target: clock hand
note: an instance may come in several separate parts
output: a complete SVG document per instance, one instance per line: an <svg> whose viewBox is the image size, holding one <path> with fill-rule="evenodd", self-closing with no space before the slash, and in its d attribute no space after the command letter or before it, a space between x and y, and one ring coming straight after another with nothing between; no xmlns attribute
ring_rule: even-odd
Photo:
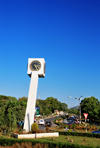
<svg viewBox="0 0 100 148"><path fill-rule="evenodd" d="M37 71L38 69L37 70L38 66L39 65L34 64L34 65L36 69Z"/></svg>

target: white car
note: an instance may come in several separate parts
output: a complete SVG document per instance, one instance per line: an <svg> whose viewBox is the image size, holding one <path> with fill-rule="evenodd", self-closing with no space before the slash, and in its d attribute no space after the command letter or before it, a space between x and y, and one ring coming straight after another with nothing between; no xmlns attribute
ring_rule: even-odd
<svg viewBox="0 0 100 148"><path fill-rule="evenodd" d="M40 119L39 122L40 123L38 124L45 125L45 123L44 119Z"/></svg>

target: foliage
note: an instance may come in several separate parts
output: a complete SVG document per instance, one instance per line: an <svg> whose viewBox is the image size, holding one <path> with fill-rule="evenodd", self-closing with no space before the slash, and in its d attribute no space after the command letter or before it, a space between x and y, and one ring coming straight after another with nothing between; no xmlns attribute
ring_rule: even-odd
<svg viewBox="0 0 100 148"><path fill-rule="evenodd" d="M11 100L7 102L5 106L4 115L3 113L4 116L2 120L4 130L5 128L8 133L9 130L12 131L12 128L16 128L16 115L14 114L15 112L15 107L14 107L16 103L16 100L13 101Z"/></svg>
<svg viewBox="0 0 100 148"><path fill-rule="evenodd" d="M84 133L72 132L65 132L59 131L59 135L67 135L78 136L87 137L91 137L100 138L100 134L96 134L88 133Z"/></svg>
<svg viewBox="0 0 100 148"><path fill-rule="evenodd" d="M46 132L50 131L49 130L49 126L46 126Z"/></svg>
<svg viewBox="0 0 100 148"><path fill-rule="evenodd" d="M48 148L48 146L49 145L45 144L36 143L33 147L31 142L27 143L28 142L23 142L21 143L16 143L12 146L7 147L6 148L44 148ZM0 145L0 148L5 148L6 147L4 147L2 147Z"/></svg>
<svg viewBox="0 0 100 148"><path fill-rule="evenodd" d="M65 119L69 116L62 116L62 119Z"/></svg>
<svg viewBox="0 0 100 148"><path fill-rule="evenodd" d="M74 129L78 129L82 130L86 129L86 126L83 124L72 124L71 128ZM94 130L98 130L98 127L95 125L87 125L87 130L93 131Z"/></svg>
<svg viewBox="0 0 100 148"><path fill-rule="evenodd" d="M49 97L45 100L43 100L37 99L36 104L36 106L40 108L40 114L44 115L48 115L54 113L55 110L64 111L68 110L67 109L67 104L59 102L56 98L50 97Z"/></svg>
<svg viewBox="0 0 100 148"><path fill-rule="evenodd" d="M23 101L27 103L27 99L29 98L23 97L18 99L20 100L18 101Z"/></svg>
<svg viewBox="0 0 100 148"><path fill-rule="evenodd" d="M69 106L65 103L61 103L62 109L62 110L66 112L68 107Z"/></svg>
<svg viewBox="0 0 100 148"><path fill-rule="evenodd" d="M4 104L8 101L11 100L13 101L14 100L18 100L14 97L8 96L0 95L0 101L3 105Z"/></svg>
<svg viewBox="0 0 100 148"><path fill-rule="evenodd" d="M85 99L81 101L81 111L83 116L83 113L88 113L88 117L90 121L91 122L95 122L95 120L99 119L100 115L100 102L98 101L99 100L94 97L87 97L89 98L85 98Z"/></svg>
<svg viewBox="0 0 100 148"><path fill-rule="evenodd" d="M17 100L15 97L3 96L1 94L0 99L0 106L1 104L0 109L0 124L2 129L8 131L6 132L10 131L14 130L13 129L17 127L17 123L20 121L24 120L26 105L27 104L26 100L24 101L25 100L21 101L23 100Z"/></svg>
<svg viewBox="0 0 100 148"><path fill-rule="evenodd" d="M39 124L33 123L31 127L31 129L32 133L36 133L38 130L38 125Z"/></svg>
<svg viewBox="0 0 100 148"><path fill-rule="evenodd" d="M77 107L76 109L72 108L71 109L67 109L67 111L70 115L71 114L79 115L79 109Z"/></svg>
<svg viewBox="0 0 100 148"><path fill-rule="evenodd" d="M68 125L65 124L60 122L61 119L64 119L60 117L61 118L57 118L52 121L61 128L66 128Z"/></svg>

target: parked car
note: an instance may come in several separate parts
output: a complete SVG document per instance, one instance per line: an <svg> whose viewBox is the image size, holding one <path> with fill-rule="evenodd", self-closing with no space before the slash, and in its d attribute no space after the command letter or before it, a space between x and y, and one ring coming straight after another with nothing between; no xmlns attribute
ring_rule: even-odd
<svg viewBox="0 0 100 148"><path fill-rule="evenodd" d="M51 121L46 121L45 126L49 126L49 128L52 124Z"/></svg>
<svg viewBox="0 0 100 148"><path fill-rule="evenodd" d="M45 125L45 123L44 119L40 119L38 123L42 125Z"/></svg>
<svg viewBox="0 0 100 148"><path fill-rule="evenodd" d="M71 125L75 123L75 121L72 121L67 123L69 125Z"/></svg>
<svg viewBox="0 0 100 148"><path fill-rule="evenodd" d="M100 129L92 132L90 133L100 134Z"/></svg>
<svg viewBox="0 0 100 148"><path fill-rule="evenodd" d="M70 122L74 120L74 117L71 117L67 119L69 123Z"/></svg>

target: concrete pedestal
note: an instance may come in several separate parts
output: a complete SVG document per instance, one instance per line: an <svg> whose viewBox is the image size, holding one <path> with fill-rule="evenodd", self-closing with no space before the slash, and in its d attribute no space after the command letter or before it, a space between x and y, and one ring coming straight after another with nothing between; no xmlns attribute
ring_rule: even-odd
<svg viewBox="0 0 100 148"><path fill-rule="evenodd" d="M59 133L57 132L53 132L55 133L45 133L31 134L17 134L13 133L13 135L14 137L19 139L23 139L28 138L26 139L30 138L29 139L33 138L31 139L38 138L51 137L59 137Z"/></svg>

